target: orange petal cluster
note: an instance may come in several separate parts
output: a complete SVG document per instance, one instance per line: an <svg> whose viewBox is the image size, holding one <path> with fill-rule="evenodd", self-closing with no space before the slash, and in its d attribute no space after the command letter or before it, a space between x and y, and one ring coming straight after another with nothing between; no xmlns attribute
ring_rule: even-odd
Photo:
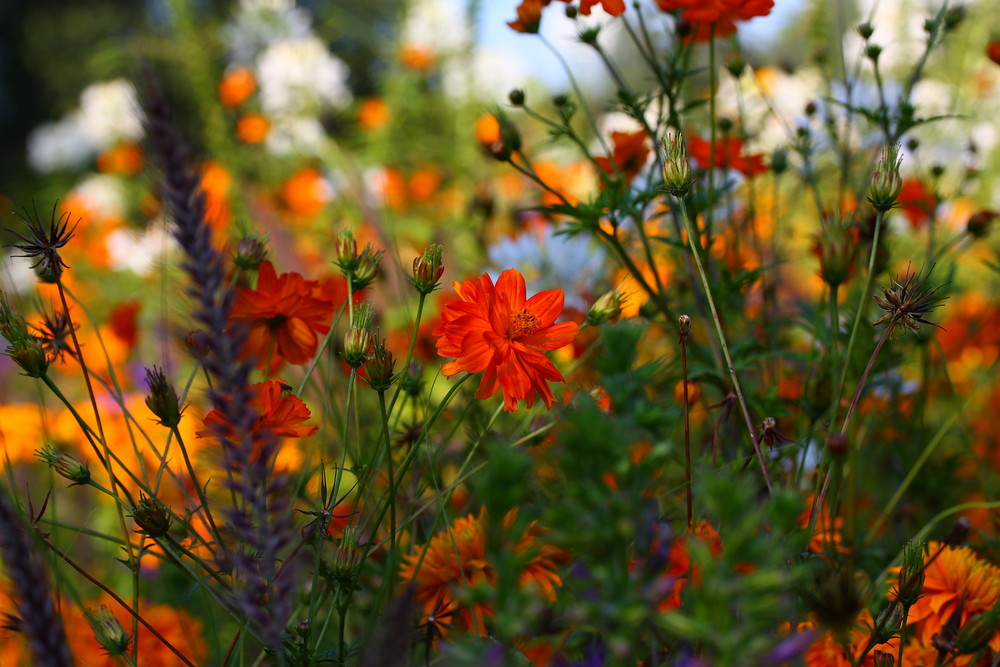
<svg viewBox="0 0 1000 667"><path fill-rule="evenodd" d="M755 17L768 15L773 7L773 0L657 0L659 7L664 11L682 10L681 19L690 22L693 26L691 37L696 41L708 41L713 35L717 38L730 36L736 31L736 21L745 21Z"/></svg>
<svg viewBox="0 0 1000 667"><path fill-rule="evenodd" d="M268 432L280 437L306 437L316 432L319 427L302 424L311 417L311 412L304 402L289 392L291 388L278 378L251 385L253 395L250 404L258 416L251 430L251 434ZM236 430L218 410L214 409L203 419L206 428L197 432L199 438L222 436L228 438L233 438Z"/></svg>
<svg viewBox="0 0 1000 667"><path fill-rule="evenodd" d="M547 381L561 382L565 379L543 352L560 348L572 342L579 330L576 322L554 323L563 310L564 296L562 290L546 290L526 300L526 285L523 277L517 270L509 269L501 274L495 285L486 273L478 279L453 283L459 299L446 304L441 315L441 322L432 334L438 337L437 348L439 355L455 359L442 367L442 371L448 378L460 372L484 373L476 398L483 399L492 397L499 387L503 389L505 410L513 412L524 399L531 408L537 394L549 409L556 401Z"/></svg>
<svg viewBox="0 0 1000 667"><path fill-rule="evenodd" d="M627 186L639 173L649 157L651 151L646 141L647 134L643 129L636 132L612 132L611 137L613 145L612 157L595 157L596 164L606 173L610 176L615 176L615 164L624 177Z"/></svg>
<svg viewBox="0 0 1000 667"><path fill-rule="evenodd" d="M239 287L229 320L248 326L249 333L243 349L243 356L255 358L262 368L271 358L272 366L281 359L293 364L304 364L312 358L318 346L317 333L326 334L329 330L328 324L334 312L334 305L321 294L318 282L305 280L299 273L285 273L278 276L270 262L266 261L260 264L256 289Z"/></svg>

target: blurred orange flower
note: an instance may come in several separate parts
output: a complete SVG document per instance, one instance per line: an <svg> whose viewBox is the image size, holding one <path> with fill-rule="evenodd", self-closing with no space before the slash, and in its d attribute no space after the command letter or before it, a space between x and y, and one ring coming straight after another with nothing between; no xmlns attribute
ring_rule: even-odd
<svg viewBox="0 0 1000 667"><path fill-rule="evenodd" d="M464 631L475 631L481 635L486 635L485 620L493 615L488 603L475 602L468 606L459 603L459 589L494 584L498 576L487 558L484 522L486 518L485 509L477 516L471 515L455 520L452 526L433 536L426 547L404 557L399 578L413 585L416 598L428 614L449 615L449 625L455 625ZM532 554L518 577L520 587L536 586L541 596L550 601L555 599L555 589L563 584L556 570L562 557L560 550L538 542L543 530L533 521L527 528L514 548L515 554ZM512 509L503 519L504 529L512 529L518 512Z"/></svg>
<svg viewBox="0 0 1000 667"><path fill-rule="evenodd" d="M264 115L250 113L241 116L237 122L236 127L236 134L239 139L245 143L252 144L258 144L264 142L268 135L270 128L270 123Z"/></svg>
<svg viewBox="0 0 1000 667"><path fill-rule="evenodd" d="M304 402L296 396L290 393L290 387L279 379L273 379L252 385L253 397L250 402L251 406L257 414L257 418L250 432L254 434L265 431L280 437L306 437L316 432L319 427L302 424L311 417L311 412ZM206 428L197 432L197 438L217 437L221 434L228 439L233 437L235 429L218 410L214 409L203 419Z"/></svg>
<svg viewBox="0 0 1000 667"><path fill-rule="evenodd" d="M928 221L933 213L937 203L935 195L926 188L921 180L916 178L911 178L904 181L897 200L897 204L909 222L913 229L918 229Z"/></svg>
<svg viewBox="0 0 1000 667"><path fill-rule="evenodd" d="M599 3L605 12L612 16L618 16L624 13L626 8L624 0L580 0L580 12L584 15L590 15L593 7Z"/></svg>
<svg viewBox="0 0 1000 667"><path fill-rule="evenodd" d="M272 364L279 358L293 364L304 364L311 359L318 345L317 333L326 334L329 330L328 323L333 313L333 303L317 295L318 281L306 281L299 273L285 273L278 276L270 262L266 261L260 264L258 281L256 289L237 287L236 299L230 315L231 321L242 323L249 327L249 333L243 349L243 356L256 358L261 368L271 359Z"/></svg>
<svg viewBox="0 0 1000 667"><path fill-rule="evenodd" d="M442 366L442 372L449 377L463 371L474 373L484 372L476 397L483 400L490 397L500 388L504 389L504 410L516 412L519 401L526 400L528 408L533 405L537 393L549 409L556 401L546 381L563 382L564 378L542 351L557 349L572 342L579 329L575 322L554 323L563 310L564 296L562 290L546 290L526 300L526 286L523 276L514 268L501 273L495 285L486 273L480 279L453 283L460 300L446 303L441 316L441 323L433 332L439 339L437 345L439 355L456 359Z"/></svg>
<svg viewBox="0 0 1000 667"><path fill-rule="evenodd" d="M103 173L118 174L129 176L136 174L142 166L143 159L140 147L133 143L121 143L101 153L97 158L97 169Z"/></svg>
<svg viewBox="0 0 1000 667"><path fill-rule="evenodd" d="M405 67L415 70L428 70L436 63L437 57L435 53L426 47L414 44L403 45L399 52L399 60Z"/></svg>
<svg viewBox="0 0 1000 667"><path fill-rule="evenodd" d="M607 174L613 177L615 173L615 165L620 170L624 177L627 186L638 175L650 155L650 149L646 142L647 133L643 129L636 132L612 132L611 137L613 144L612 157L595 157L596 164Z"/></svg>
<svg viewBox="0 0 1000 667"><path fill-rule="evenodd" d="M282 200L290 211L298 215L307 217L319 213L331 199L330 187L326 180L318 169L310 167L298 170L286 181L282 184L280 194Z"/></svg>
<svg viewBox="0 0 1000 667"><path fill-rule="evenodd" d="M234 107L240 105L250 97L256 88L256 80L253 73L249 68L239 67L228 72L220 83L218 89L219 100L226 106Z"/></svg>
<svg viewBox="0 0 1000 667"><path fill-rule="evenodd" d="M986 51L988 58L998 65L1000 65L1000 39L989 42Z"/></svg>
<svg viewBox="0 0 1000 667"><path fill-rule="evenodd" d="M681 19L692 23L694 28L690 36L696 41L708 41L713 34L717 38L730 36L736 31L736 21L745 21L755 17L768 15L773 7L773 0L656 0L663 11L683 10Z"/></svg>
<svg viewBox="0 0 1000 667"><path fill-rule="evenodd" d="M740 172L749 177L764 173L767 169L764 163L764 156L760 154L745 155L743 141L736 137L725 137L715 142L714 167L721 169L732 169ZM711 164L711 142L700 137L693 133L688 133L688 152L690 157L697 161L699 167L706 168Z"/></svg>
<svg viewBox="0 0 1000 667"><path fill-rule="evenodd" d="M370 132L375 131L383 127L388 123L391 113L388 104L383 100L379 98L368 98L359 105L358 114L358 124L362 130Z"/></svg>

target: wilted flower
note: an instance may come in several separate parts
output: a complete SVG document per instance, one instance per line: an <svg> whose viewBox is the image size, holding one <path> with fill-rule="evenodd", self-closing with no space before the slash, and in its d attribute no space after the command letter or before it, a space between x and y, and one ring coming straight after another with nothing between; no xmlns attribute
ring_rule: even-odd
<svg viewBox="0 0 1000 667"><path fill-rule="evenodd" d="M55 204L48 225L42 221L36 210L32 216L25 208L22 218L28 226L27 234L22 234L14 230L10 230L21 242L10 244L24 253L13 257L25 257L33 260L32 268L43 282L58 282L64 268L69 268L62 259L59 252L72 237L76 226L68 227L71 215L68 211L57 218Z"/></svg>

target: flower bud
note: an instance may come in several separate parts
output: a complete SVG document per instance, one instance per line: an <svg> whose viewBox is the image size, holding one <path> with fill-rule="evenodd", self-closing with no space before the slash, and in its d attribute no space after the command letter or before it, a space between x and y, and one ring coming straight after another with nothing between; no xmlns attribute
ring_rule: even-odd
<svg viewBox="0 0 1000 667"><path fill-rule="evenodd" d="M356 267L352 276L352 288L355 290L360 290L365 288L371 284L377 276L379 271L379 264L383 251L375 249L368 243L358 258Z"/></svg>
<svg viewBox="0 0 1000 667"><path fill-rule="evenodd" d="M382 392L388 389L397 377L394 373L395 357L385 346L385 338L380 341L376 339L371 353L364 364L369 380L369 384L373 390Z"/></svg>
<svg viewBox="0 0 1000 667"><path fill-rule="evenodd" d="M350 327L344 338L344 354L346 362L353 368L358 368L364 364L368 356L368 351L372 343L370 329L374 316L375 310L368 301L362 303L354 310Z"/></svg>
<svg viewBox="0 0 1000 667"><path fill-rule="evenodd" d="M967 538L971 528L971 525L968 519L964 517L959 517L955 522L947 534L943 537L942 542L948 546L953 548L961 545Z"/></svg>
<svg viewBox="0 0 1000 667"><path fill-rule="evenodd" d="M669 134L666 139L661 145L661 155L663 166L663 175L665 187L668 193L676 197L683 197L690 188L693 181L686 151L686 146L682 133L675 134Z"/></svg>
<svg viewBox="0 0 1000 667"><path fill-rule="evenodd" d="M186 334L184 338L184 344L189 354L195 359L200 360L205 358L211 352L211 340L208 333L203 330L193 330Z"/></svg>
<svg viewBox="0 0 1000 667"><path fill-rule="evenodd" d="M88 465L79 461L70 455L59 452L49 445L35 452L37 457L44 463L48 465L59 475L72 482L71 486L87 484L91 477Z"/></svg>
<svg viewBox="0 0 1000 667"><path fill-rule="evenodd" d="M6 349L5 353L24 371L23 375L35 378L41 378L46 375L49 364L49 359L41 343L37 338L30 336L22 340L15 342Z"/></svg>
<svg viewBox="0 0 1000 667"><path fill-rule="evenodd" d="M895 656L890 653L884 652L880 650L875 650L873 653L873 661L874 667L894 667L895 661Z"/></svg>
<svg viewBox="0 0 1000 667"><path fill-rule="evenodd" d="M337 259L335 263L338 265L345 274L352 272L357 267L358 257L357 244L350 230L342 230L338 235L336 246Z"/></svg>
<svg viewBox="0 0 1000 667"><path fill-rule="evenodd" d="M172 523L168 508L161 501L154 497L149 497L142 495L139 502L134 508L130 515L141 530L145 532L152 538L157 538L166 535Z"/></svg>
<svg viewBox="0 0 1000 667"><path fill-rule="evenodd" d="M685 314L678 317L678 326L679 332L681 336L686 338L690 333L692 325L691 317Z"/></svg>
<svg viewBox="0 0 1000 667"><path fill-rule="evenodd" d="M967 222L966 232L974 238L982 238L988 235L989 229L993 223L1000 215L996 211L988 210L980 210L972 215Z"/></svg>
<svg viewBox="0 0 1000 667"><path fill-rule="evenodd" d="M525 102L525 93L523 89L514 89L509 92L508 98L510 102L513 106L518 107L522 106Z"/></svg>
<svg viewBox="0 0 1000 667"><path fill-rule="evenodd" d="M950 7L945 11L943 18L945 31L949 31L954 30L967 16L967 9L961 5L956 6Z"/></svg>
<svg viewBox="0 0 1000 667"><path fill-rule="evenodd" d="M899 605L893 604L889 604L879 615L875 625L878 630L875 634L874 641L878 644L885 643L891 640L898 632L902 624L903 618L903 611Z"/></svg>
<svg viewBox="0 0 1000 667"><path fill-rule="evenodd" d="M623 294L620 285L618 287L605 293L589 308L586 321L590 325L598 325L616 318L621 314L623 304L628 295Z"/></svg>
<svg viewBox="0 0 1000 667"><path fill-rule="evenodd" d="M857 32L862 38L866 40L870 38L873 34L874 28L870 22L863 22L857 26Z"/></svg>
<svg viewBox="0 0 1000 667"><path fill-rule="evenodd" d="M4 294L0 292L0 334L7 342L12 344L18 341L29 337L26 323L23 317L8 303Z"/></svg>
<svg viewBox="0 0 1000 667"><path fill-rule="evenodd" d="M845 434L837 432L830 435L828 445L830 455L838 459L842 459L848 453L850 445L849 438Z"/></svg>
<svg viewBox="0 0 1000 667"><path fill-rule="evenodd" d="M839 286L850 277L857 251L857 242L843 225L835 224L826 224L816 239L813 250L820 262L820 276L831 287Z"/></svg>
<svg viewBox="0 0 1000 667"><path fill-rule="evenodd" d="M432 244L425 249L422 256L415 258L413 262L413 276L410 281L416 290L423 295L427 295L436 289L444 268L442 263L443 247L438 244Z"/></svg>
<svg viewBox="0 0 1000 667"><path fill-rule="evenodd" d="M333 577L341 583L350 584L355 577L357 568L362 558L362 551L360 547L355 526L347 526L344 530L341 540L335 551L331 566Z"/></svg>
<svg viewBox="0 0 1000 667"><path fill-rule="evenodd" d="M865 53L866 57L870 59L875 64L878 60L882 51L882 47L878 45L874 44L869 44L865 49Z"/></svg>
<svg viewBox="0 0 1000 667"><path fill-rule="evenodd" d="M906 607L912 606L921 595L925 578L924 555L925 543L911 541L904 544L902 564L897 585L899 603Z"/></svg>
<svg viewBox="0 0 1000 667"><path fill-rule="evenodd" d="M146 380L150 393L145 400L146 405L159 420L160 424L168 428L174 428L179 424L183 410L180 405L177 394L173 386L167 379L162 369L155 366L145 370Z"/></svg>
<svg viewBox="0 0 1000 667"><path fill-rule="evenodd" d="M248 271L256 271L261 263L267 259L266 238L251 234L240 239L233 254L232 259L234 264L238 269Z"/></svg>
<svg viewBox="0 0 1000 667"><path fill-rule="evenodd" d="M959 632L957 644L960 654L973 654L985 648L1000 632L1000 605L995 605L986 611L969 618Z"/></svg>
<svg viewBox="0 0 1000 667"><path fill-rule="evenodd" d="M126 632L119 621L106 606L101 605L95 609L88 610L85 615L94 633L95 639L110 656L122 655L127 652L131 641L131 634Z"/></svg>
<svg viewBox="0 0 1000 667"><path fill-rule="evenodd" d="M878 211L885 212L892 208L898 197L902 188L902 180L899 173L899 168L901 161L898 144L884 145L872 177L867 199Z"/></svg>

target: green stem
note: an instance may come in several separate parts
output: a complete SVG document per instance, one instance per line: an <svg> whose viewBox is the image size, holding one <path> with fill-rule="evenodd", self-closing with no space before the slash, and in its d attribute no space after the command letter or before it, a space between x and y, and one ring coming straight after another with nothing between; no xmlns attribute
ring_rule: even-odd
<svg viewBox="0 0 1000 667"><path fill-rule="evenodd" d="M388 560L390 564L390 573L396 546L396 501L393 458L384 390L379 390L378 394L380 413L382 423L387 461L387 470L390 493L389 501L390 507L390 554ZM390 593L392 587L390 582ZM390 576L390 581L394 578Z"/></svg>
<svg viewBox="0 0 1000 667"><path fill-rule="evenodd" d="M731 356L729 348L721 324L711 290L710 284L702 263L696 239L698 238L691 222L683 198L676 198L680 208L682 219L686 229L689 244L710 309L717 336L722 349L732 382L753 447L760 463L765 483L769 493L772 493L772 484L769 477L764 456L761 450Z"/></svg>

